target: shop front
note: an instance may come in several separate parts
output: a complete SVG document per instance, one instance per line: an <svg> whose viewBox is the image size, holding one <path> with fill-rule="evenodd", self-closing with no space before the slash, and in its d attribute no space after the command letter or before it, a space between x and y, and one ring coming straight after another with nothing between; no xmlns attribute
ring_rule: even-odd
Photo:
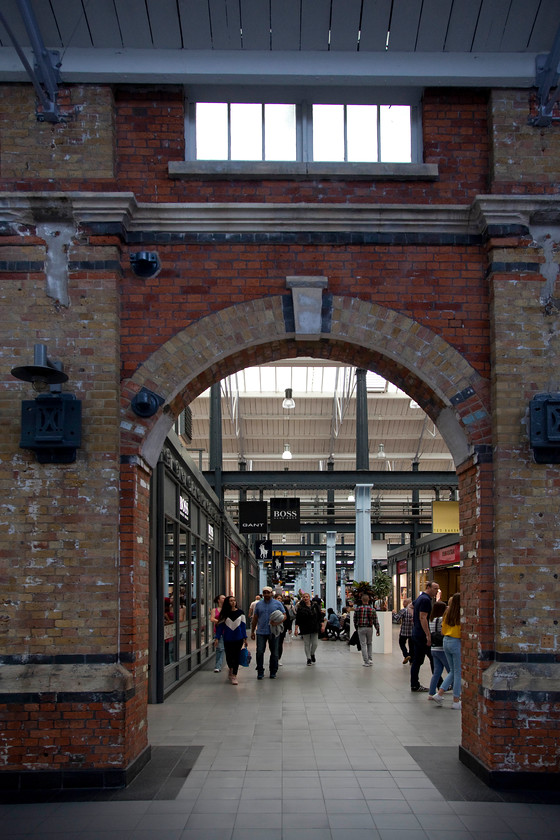
<svg viewBox="0 0 560 840"><path fill-rule="evenodd" d="M152 523L150 583L150 669L149 694L151 702L162 702L166 696L207 661L213 654L213 635L210 617L214 597L219 594L235 594L238 599L243 600L244 566L252 564L244 540L235 531L235 526L220 510L217 498L185 454L178 438L168 438L160 456L152 483Z"/></svg>

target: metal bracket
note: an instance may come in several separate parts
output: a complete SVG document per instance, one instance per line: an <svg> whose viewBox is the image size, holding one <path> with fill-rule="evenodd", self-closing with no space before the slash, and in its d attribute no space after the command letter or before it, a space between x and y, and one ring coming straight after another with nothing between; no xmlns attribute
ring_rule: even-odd
<svg viewBox="0 0 560 840"><path fill-rule="evenodd" d="M558 87L559 75L558 70L560 59L560 26L556 34L550 53L537 56L536 61L536 80L538 103L538 112L536 117L529 118L529 124L538 127L548 127L554 122L559 122L560 118L551 116L553 109L560 98L560 91ZM554 93L550 93L552 89L556 89Z"/></svg>
<svg viewBox="0 0 560 840"><path fill-rule="evenodd" d="M65 117L61 116L57 103L58 87L60 80L59 68L60 64L60 54L56 51L46 49L39 27L29 0L17 0L19 12L25 26L34 55L35 61L34 69L31 67L23 49L19 43L4 14L0 10L0 21L4 27L33 85L40 103L40 109L36 109L36 116L38 120L56 123L64 121Z"/></svg>

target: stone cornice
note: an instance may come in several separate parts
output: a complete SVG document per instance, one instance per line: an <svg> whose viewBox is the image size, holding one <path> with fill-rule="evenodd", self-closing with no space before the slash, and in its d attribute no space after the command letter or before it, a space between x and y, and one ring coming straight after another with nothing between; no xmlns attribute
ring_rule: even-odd
<svg viewBox="0 0 560 840"><path fill-rule="evenodd" d="M114 226L126 238L126 233L213 233L334 232L466 235L494 235L515 230L521 233L532 224L560 224L560 196L477 196L471 205L394 204L240 203L138 203L133 193L42 192L36 193L2 192L0 196L0 232L13 233L20 226L33 226L40 222L74 221L78 225L100 229Z"/></svg>

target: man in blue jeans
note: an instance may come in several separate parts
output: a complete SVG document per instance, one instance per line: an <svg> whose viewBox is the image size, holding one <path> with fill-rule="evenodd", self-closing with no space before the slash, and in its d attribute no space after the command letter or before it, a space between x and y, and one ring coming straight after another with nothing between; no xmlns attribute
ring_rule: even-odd
<svg viewBox="0 0 560 840"><path fill-rule="evenodd" d="M434 581L427 581L425 591L418 596L414 602L413 625L412 636L414 648L410 675L412 692L427 692L428 688L421 685L419 681L419 672L426 656L429 661L433 673L433 662L431 652L431 635L429 627L429 616L431 612L433 601L436 597L440 586Z"/></svg>
<svg viewBox="0 0 560 840"><path fill-rule="evenodd" d="M270 616L275 610L279 610L284 616L281 623L286 620L286 612L282 603L273 597L272 588L266 585L262 590L263 598L255 605L251 628L251 639L257 639L256 657L257 669L257 677L260 681L264 676L264 656L267 642L270 650L269 669L269 675L271 679L275 679L278 668L278 647L279 637L271 632Z"/></svg>

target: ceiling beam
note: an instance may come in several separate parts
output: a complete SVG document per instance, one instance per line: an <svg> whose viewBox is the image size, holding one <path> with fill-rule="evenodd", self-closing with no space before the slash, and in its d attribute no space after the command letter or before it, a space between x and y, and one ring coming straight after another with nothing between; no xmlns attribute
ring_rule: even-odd
<svg viewBox="0 0 560 840"><path fill-rule="evenodd" d="M341 52L325 51L309 52L287 51L222 51L78 48L69 47L65 51L60 71L62 83L80 83L223 84L226 77L229 85L326 85L396 87L449 86L453 87L502 86L530 87L534 85L535 53ZM26 81L27 75L14 48L4 46L0 51L0 80L13 82ZM32 51L26 50L31 61Z"/></svg>
<svg viewBox="0 0 560 840"><path fill-rule="evenodd" d="M287 489L295 491L299 489L348 489L360 484L371 484L375 490L416 489L450 488L455 489L458 485L457 475L453 472L427 471L421 472L397 471L393 472L377 471L341 471L337 472L295 471L252 471L248 472L230 471L222 471L220 481L223 489ZM215 483L214 472L206 471L202 474L212 487Z"/></svg>

